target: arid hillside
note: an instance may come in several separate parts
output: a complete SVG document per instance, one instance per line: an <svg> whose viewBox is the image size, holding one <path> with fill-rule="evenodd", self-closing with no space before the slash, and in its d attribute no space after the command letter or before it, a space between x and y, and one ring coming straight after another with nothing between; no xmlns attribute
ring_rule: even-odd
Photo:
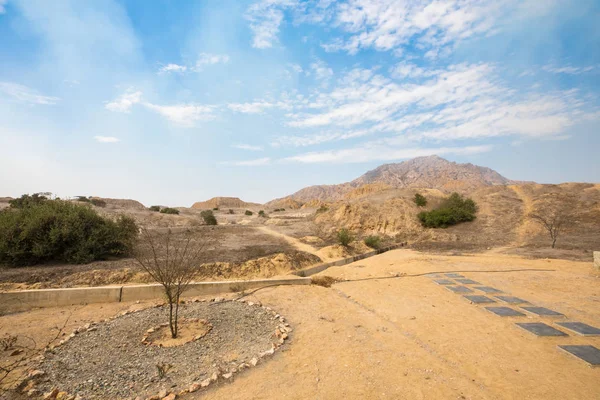
<svg viewBox="0 0 600 400"><path fill-rule="evenodd" d="M368 184L386 185L393 188L425 188L436 189L446 192L459 192L466 193L482 187L513 184L518 182L507 179L492 169L471 164L460 164L448 161L438 156L428 156L415 158L401 163L385 164L373 170L369 171L360 177L350 182L337 185L319 185L307 187L285 198L275 200L268 205L282 204L289 199L304 203L313 200L334 201L343 199L347 193Z"/></svg>
<svg viewBox="0 0 600 400"><path fill-rule="evenodd" d="M210 209L223 207L226 208L232 208L255 207L261 205L257 203L246 202L236 197L215 197L206 201L194 203L191 208L196 209Z"/></svg>
<svg viewBox="0 0 600 400"><path fill-rule="evenodd" d="M549 234L529 217L531 213L545 208L550 204L557 204L569 211L569 224L564 230L559 241L559 247L587 250L600 247L600 236L598 230L600 223L600 184L567 183L558 185L526 184L504 186L500 185L481 187L467 194L478 204L479 210L475 221L461 224L444 229L427 229L422 227L417 218L419 211L432 209L448 195L439 189L384 189L372 192L365 185L365 195L354 190L343 199L330 203L327 210L316 215L315 222L324 230L333 230L342 227L365 234L378 233L393 236L402 241L406 240L418 246L434 242L437 246L452 248L509 246L514 247L549 246ZM417 207L412 199L417 191L428 199L428 205L424 208Z"/></svg>

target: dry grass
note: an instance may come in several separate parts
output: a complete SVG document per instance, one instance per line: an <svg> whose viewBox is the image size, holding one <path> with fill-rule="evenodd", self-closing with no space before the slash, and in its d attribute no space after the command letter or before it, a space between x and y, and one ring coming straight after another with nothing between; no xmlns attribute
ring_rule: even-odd
<svg viewBox="0 0 600 400"><path fill-rule="evenodd" d="M341 280L334 278L330 276L314 276L312 277L311 278L311 284L320 286L328 288L332 286L334 284L341 281Z"/></svg>

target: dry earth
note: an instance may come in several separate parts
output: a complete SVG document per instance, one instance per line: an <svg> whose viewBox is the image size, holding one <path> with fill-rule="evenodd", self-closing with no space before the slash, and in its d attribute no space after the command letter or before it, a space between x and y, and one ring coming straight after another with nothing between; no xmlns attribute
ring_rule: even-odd
<svg viewBox="0 0 600 400"><path fill-rule="evenodd" d="M271 360L239 375L233 381L184 397L191 399L340 399L600 399L600 370L590 368L581 361L558 350L557 344L587 344L600 347L600 337L537 338L513 325L517 321L554 323L538 317L501 318L436 284L424 274L435 272L459 272L468 277L540 306L547 307L565 314L565 319L600 326L600 274L593 270L591 262L531 259L494 253L453 256L425 254L409 250L396 250L342 267L331 268L321 274L352 281L336 283L330 288L307 286L266 288L250 296L250 300L257 300L280 311L295 328L288 346ZM125 309L144 305L108 304L32 311L0 318L0 335L6 333L33 335L40 343L51 335L50 328L62 322L67 314L74 310L71 325L75 326L105 318Z"/></svg>

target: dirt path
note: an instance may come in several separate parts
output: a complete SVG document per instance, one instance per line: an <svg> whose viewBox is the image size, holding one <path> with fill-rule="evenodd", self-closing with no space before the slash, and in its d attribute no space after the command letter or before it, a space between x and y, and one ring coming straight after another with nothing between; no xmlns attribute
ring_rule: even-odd
<svg viewBox="0 0 600 400"><path fill-rule="evenodd" d="M527 217L533 209L533 203L532 199L523 192L523 188L518 185L509 186L517 195L521 199L523 203L523 210L522 221L517 229L516 242L508 246L511 247L520 247L525 245L527 241L526 238L527 238L529 222Z"/></svg>
<svg viewBox="0 0 600 400"><path fill-rule="evenodd" d="M323 255L318 253L318 250L312 246L308 244L304 243L297 239L293 237L273 230L265 226L261 226L256 228L264 233L268 234L274 237L280 238L286 240L290 245L294 246L297 250L309 253L317 256L323 259Z"/></svg>

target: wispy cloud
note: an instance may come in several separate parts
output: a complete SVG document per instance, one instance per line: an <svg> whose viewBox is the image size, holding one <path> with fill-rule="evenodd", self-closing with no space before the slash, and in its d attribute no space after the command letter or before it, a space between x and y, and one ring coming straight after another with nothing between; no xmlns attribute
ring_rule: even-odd
<svg viewBox="0 0 600 400"><path fill-rule="evenodd" d="M0 14L4 14L6 12L6 8L5 7L8 1L9 0L0 0Z"/></svg>
<svg viewBox="0 0 600 400"><path fill-rule="evenodd" d="M593 66L580 67L576 67L568 65L569 66L563 66L548 65L541 67L544 71L557 74L561 74L578 75L593 71L597 69L597 67Z"/></svg>
<svg viewBox="0 0 600 400"><path fill-rule="evenodd" d="M159 73L183 73L187 71L188 67L183 65L173 64L175 63L170 63L168 64L163 66L159 68Z"/></svg>
<svg viewBox="0 0 600 400"><path fill-rule="evenodd" d="M129 113L133 105L141 102L142 98L142 92L130 89L113 101L106 103L105 108L108 110L115 112Z"/></svg>
<svg viewBox="0 0 600 400"><path fill-rule="evenodd" d="M156 112L174 123L184 127L193 127L197 121L206 121L214 119L213 108L212 106L192 104L180 104L164 106L165 105L158 105L149 103L142 104L151 110Z"/></svg>
<svg viewBox="0 0 600 400"><path fill-rule="evenodd" d="M286 158L281 161L288 162L311 163L359 163L375 161L394 161L422 156L435 155L446 155L450 154L459 155L464 155L475 154L490 151L492 146L443 147L433 148L395 148L379 143L369 143L362 146L345 149L306 153Z"/></svg>
<svg viewBox="0 0 600 400"><path fill-rule="evenodd" d="M284 14L283 9L295 6L298 2L294 0L262 0L251 5L246 12L246 18L250 23L250 28L253 32L252 47L262 49L271 48L278 40L278 35L281 24L284 18Z"/></svg>
<svg viewBox="0 0 600 400"><path fill-rule="evenodd" d="M263 150L263 146L244 144L235 144L231 147L243 150L254 151L261 151Z"/></svg>
<svg viewBox="0 0 600 400"><path fill-rule="evenodd" d="M260 166L269 165L271 162L271 158L267 157L263 158L261 158L257 159L240 161L233 161L225 162L221 163L224 165L239 166Z"/></svg>
<svg viewBox="0 0 600 400"><path fill-rule="evenodd" d="M269 109L278 109L291 110L292 108L291 102L287 101L280 101L272 102L261 100L251 102L243 103L231 103L227 104L228 108L233 111L248 114L260 114L264 112Z"/></svg>
<svg viewBox="0 0 600 400"><path fill-rule="evenodd" d="M229 63L229 56L225 54L219 54L201 53L196 63L196 67L201 67L205 65L212 65L222 63Z"/></svg>
<svg viewBox="0 0 600 400"><path fill-rule="evenodd" d="M94 138L97 142L104 143L113 143L120 142L120 139L116 138L117 137L105 136L94 136Z"/></svg>
<svg viewBox="0 0 600 400"><path fill-rule="evenodd" d="M20 102L32 104L49 105L54 105L60 100L58 97L46 96L41 94L36 90L23 85L10 82L0 82L0 92L1 92Z"/></svg>

